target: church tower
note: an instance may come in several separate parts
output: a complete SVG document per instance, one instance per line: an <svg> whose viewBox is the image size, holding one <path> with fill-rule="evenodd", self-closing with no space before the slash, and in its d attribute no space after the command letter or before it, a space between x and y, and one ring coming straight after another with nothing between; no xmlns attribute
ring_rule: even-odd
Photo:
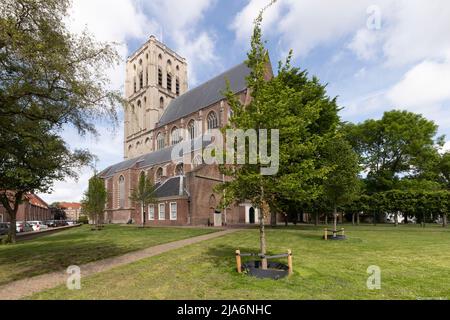
<svg viewBox="0 0 450 320"><path fill-rule="evenodd" d="M126 68L125 97L128 103L124 111L124 159L130 159L153 151L153 130L164 112L171 101L186 92L188 88L187 69L187 64L186 60L160 42L152 35L145 44L127 59Z"/></svg>

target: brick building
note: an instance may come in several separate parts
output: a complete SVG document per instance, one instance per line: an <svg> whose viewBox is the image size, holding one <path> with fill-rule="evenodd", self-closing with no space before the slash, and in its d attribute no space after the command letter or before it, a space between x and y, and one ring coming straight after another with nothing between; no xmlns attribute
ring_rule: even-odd
<svg viewBox="0 0 450 320"><path fill-rule="evenodd" d="M49 220L53 219L51 212L47 203L35 194L26 194L23 201L19 206L16 219L18 221L42 221ZM0 222L9 222L9 216L4 207L0 203Z"/></svg>
<svg viewBox="0 0 450 320"><path fill-rule="evenodd" d="M147 43L128 59L127 64L125 92L128 105L125 109L124 137L124 161L106 168L99 174L104 178L108 194L108 199L105 214L105 222L116 223L125 223L131 219L136 223L141 223L144 216L138 204L131 202L129 198L141 174L150 177L155 184L158 201L145 209L145 222L149 225L214 225L248 223L258 223L258 212L248 203L232 206L223 211L219 207L221 195L214 192L214 186L224 181L225 177L219 172L217 164L205 164L201 156L201 149L209 144L202 139L209 130L222 128L227 124L231 113L231 109L222 93L226 90L226 84L229 80L230 88L245 105L251 98L246 86L246 78L251 70L243 63L238 65L191 90L187 92L187 61L151 36ZM273 75L270 65L267 72Z"/></svg>
<svg viewBox="0 0 450 320"><path fill-rule="evenodd" d="M68 220L74 221L78 221L82 212L81 204L80 203L68 202L60 202L58 206L65 212L66 218Z"/></svg>

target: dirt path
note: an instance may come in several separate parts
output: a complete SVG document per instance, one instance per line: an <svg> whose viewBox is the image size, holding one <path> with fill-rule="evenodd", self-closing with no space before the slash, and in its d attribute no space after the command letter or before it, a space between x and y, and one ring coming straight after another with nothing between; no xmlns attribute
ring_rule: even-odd
<svg viewBox="0 0 450 320"><path fill-rule="evenodd" d="M135 261L161 254L165 252L183 247L189 245L223 236L238 231L236 228L226 230L186 239L163 244L132 252L123 255L89 263L79 266L81 270L81 276L86 277L96 273L106 271L115 267L131 263ZM31 295L37 292L52 288L62 284L65 284L69 275L64 271L54 272L16 281L2 286L0 286L0 300L17 300Z"/></svg>

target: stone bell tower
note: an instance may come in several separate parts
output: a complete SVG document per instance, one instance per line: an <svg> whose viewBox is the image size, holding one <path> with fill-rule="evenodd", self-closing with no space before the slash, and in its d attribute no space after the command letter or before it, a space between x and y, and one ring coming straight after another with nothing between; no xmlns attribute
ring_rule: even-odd
<svg viewBox="0 0 450 320"><path fill-rule="evenodd" d="M171 101L186 92L188 88L187 69L187 60L157 40L155 36L150 36L149 40L139 49L127 59L126 68L125 97L128 103L124 111L124 159L130 159L153 151L153 136L152 132L160 118Z"/></svg>

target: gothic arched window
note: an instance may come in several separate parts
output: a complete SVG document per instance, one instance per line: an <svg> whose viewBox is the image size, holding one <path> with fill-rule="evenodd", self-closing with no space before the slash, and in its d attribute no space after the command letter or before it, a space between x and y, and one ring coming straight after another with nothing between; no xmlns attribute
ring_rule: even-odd
<svg viewBox="0 0 450 320"><path fill-rule="evenodd" d="M176 94L177 96L180 95L180 85L178 77L176 79Z"/></svg>
<svg viewBox="0 0 450 320"><path fill-rule="evenodd" d="M164 148L165 146L165 138L164 134L160 133L157 136L157 149L160 150Z"/></svg>
<svg viewBox="0 0 450 320"><path fill-rule="evenodd" d="M144 78L142 70L139 75L139 83L140 87L138 88L142 89L144 86Z"/></svg>
<svg viewBox="0 0 450 320"><path fill-rule="evenodd" d="M163 174L163 170L162 168L158 168L155 175L155 183L161 182L161 181Z"/></svg>
<svg viewBox="0 0 450 320"><path fill-rule="evenodd" d="M161 68L158 68L158 85L161 86L162 86L163 82L163 74Z"/></svg>
<svg viewBox="0 0 450 320"><path fill-rule="evenodd" d="M119 179L119 208L124 208L125 206L125 180L124 176L120 176Z"/></svg>
<svg viewBox="0 0 450 320"><path fill-rule="evenodd" d="M172 77L168 72L167 77L167 87L168 91L172 91Z"/></svg>
<svg viewBox="0 0 450 320"><path fill-rule="evenodd" d="M160 108L163 109L164 107L164 98L162 97L160 97Z"/></svg>
<svg viewBox="0 0 450 320"><path fill-rule="evenodd" d="M189 137L192 141L196 136L196 130L195 121L193 120L191 120L188 124Z"/></svg>
<svg viewBox="0 0 450 320"><path fill-rule="evenodd" d="M176 127L174 127L171 132L171 145L174 145L180 142L181 140L180 132L178 128Z"/></svg>
<svg viewBox="0 0 450 320"><path fill-rule="evenodd" d="M212 111L208 114L207 119L208 130L218 128L218 120L215 112L213 111Z"/></svg>
<svg viewBox="0 0 450 320"><path fill-rule="evenodd" d="M194 158L193 163L194 168L198 167L199 165L203 164L203 159L201 155L198 155Z"/></svg>
<svg viewBox="0 0 450 320"><path fill-rule="evenodd" d="M183 163L179 163L176 167L175 171L175 175L179 176L184 175L184 165Z"/></svg>

